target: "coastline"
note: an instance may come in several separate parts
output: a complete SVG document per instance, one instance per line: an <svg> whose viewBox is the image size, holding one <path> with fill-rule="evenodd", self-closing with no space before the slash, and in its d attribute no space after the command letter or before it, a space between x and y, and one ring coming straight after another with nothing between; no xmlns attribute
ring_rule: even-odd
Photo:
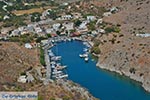
<svg viewBox="0 0 150 100"><path fill-rule="evenodd" d="M100 61L98 61L96 65L98 67L102 69L103 69L113 72L118 73L120 75L124 75L130 78L131 79L141 83L141 85L144 89L145 91L150 92L150 84L147 84L147 81L142 78L139 77L135 75L131 74L128 72L126 72L122 70L123 71L119 70L118 70L113 67L107 67L107 64L103 65L105 64L100 64Z"/></svg>
<svg viewBox="0 0 150 100"><path fill-rule="evenodd" d="M51 72L52 74L50 63L50 61L51 63L50 58L48 54L48 50L52 48L53 46L53 44L49 42L43 47L43 48L45 52L44 51L46 66L46 77L44 81L43 80L44 85L47 85L51 82L55 83L55 84L61 84L65 90L72 92L70 91L76 91L74 92L80 93L83 98L86 98L86 100L100 100L96 98L87 90L87 89L74 82L71 80L63 80L65 79L56 80L56 83L55 82L52 78L51 80ZM83 41L83 40L79 38L75 38L75 40L78 40ZM91 42L90 44L87 40L86 42L88 42L92 47Z"/></svg>

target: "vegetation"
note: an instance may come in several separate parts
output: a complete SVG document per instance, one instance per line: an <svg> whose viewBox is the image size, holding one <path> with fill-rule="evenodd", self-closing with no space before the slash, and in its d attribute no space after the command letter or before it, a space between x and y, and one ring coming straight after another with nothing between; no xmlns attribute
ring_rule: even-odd
<svg viewBox="0 0 150 100"><path fill-rule="evenodd" d="M135 74L136 69L134 68L130 68L129 72L130 70L130 74L131 73Z"/></svg>
<svg viewBox="0 0 150 100"><path fill-rule="evenodd" d="M46 65L45 60L44 54L44 50L41 46L40 48L40 62L44 67Z"/></svg>
<svg viewBox="0 0 150 100"><path fill-rule="evenodd" d="M25 43L29 43L33 41L34 39L35 38L31 35L27 34L23 35L19 36L21 37L10 37L9 41L10 40L12 42L16 42Z"/></svg>
<svg viewBox="0 0 150 100"><path fill-rule="evenodd" d="M120 32L120 28L116 26L113 26L105 28L105 32L108 33L114 32L119 33Z"/></svg>
<svg viewBox="0 0 150 100"><path fill-rule="evenodd" d="M25 19L21 16L16 16L14 15L10 17L11 18L4 21L5 24L2 26L5 27L16 26L17 27L21 26L26 25L26 23L22 21Z"/></svg>
<svg viewBox="0 0 150 100"><path fill-rule="evenodd" d="M99 53L101 52L99 47L97 46L91 48L91 53L97 54L101 54Z"/></svg>
<svg viewBox="0 0 150 100"><path fill-rule="evenodd" d="M38 100L44 100L42 96L38 96Z"/></svg>
<svg viewBox="0 0 150 100"><path fill-rule="evenodd" d="M40 43L42 39L43 40L47 38L43 37L38 37L36 40L37 43Z"/></svg>
<svg viewBox="0 0 150 100"><path fill-rule="evenodd" d="M94 21L95 22L90 22L88 25L88 29L92 31L96 29L95 26L96 22Z"/></svg>
<svg viewBox="0 0 150 100"><path fill-rule="evenodd" d="M79 20L75 20L74 23L76 27L80 26L80 25L82 22L78 19Z"/></svg>
<svg viewBox="0 0 150 100"><path fill-rule="evenodd" d="M47 11L49 12L48 16L52 19L55 20L57 17L56 12L52 10Z"/></svg>
<svg viewBox="0 0 150 100"><path fill-rule="evenodd" d="M40 18L41 14L39 13L33 13L31 17L31 22L37 22L41 20Z"/></svg>
<svg viewBox="0 0 150 100"><path fill-rule="evenodd" d="M57 100L54 98L50 98L50 100Z"/></svg>

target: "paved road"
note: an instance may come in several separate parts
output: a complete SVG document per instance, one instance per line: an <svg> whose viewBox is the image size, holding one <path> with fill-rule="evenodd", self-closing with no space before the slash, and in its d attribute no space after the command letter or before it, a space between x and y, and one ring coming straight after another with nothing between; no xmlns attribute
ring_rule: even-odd
<svg viewBox="0 0 150 100"><path fill-rule="evenodd" d="M45 46L44 49L45 54L44 52L45 57L46 69L47 69L46 72L46 78L48 81L51 77L51 72L50 59L48 53L49 46Z"/></svg>

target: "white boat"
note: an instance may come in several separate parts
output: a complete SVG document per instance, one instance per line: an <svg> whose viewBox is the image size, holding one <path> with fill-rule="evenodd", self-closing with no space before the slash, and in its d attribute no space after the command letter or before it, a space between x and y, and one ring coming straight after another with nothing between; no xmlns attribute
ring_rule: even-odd
<svg viewBox="0 0 150 100"><path fill-rule="evenodd" d="M86 57L85 59L86 63L88 61L88 57Z"/></svg>
<svg viewBox="0 0 150 100"><path fill-rule="evenodd" d="M88 57L88 54L80 54L79 56L82 58Z"/></svg>
<svg viewBox="0 0 150 100"><path fill-rule="evenodd" d="M83 58L83 55L81 54L78 55L82 58Z"/></svg>
<svg viewBox="0 0 150 100"><path fill-rule="evenodd" d="M52 72L52 74L59 74L63 72L61 71L56 71Z"/></svg>
<svg viewBox="0 0 150 100"><path fill-rule="evenodd" d="M53 64L52 63L51 68L55 68L55 65Z"/></svg>
<svg viewBox="0 0 150 100"><path fill-rule="evenodd" d="M56 57L53 57L50 59L56 61L61 60L61 56L54 56Z"/></svg>
<svg viewBox="0 0 150 100"><path fill-rule="evenodd" d="M86 52L89 50L86 48L84 48L83 51Z"/></svg>
<svg viewBox="0 0 150 100"><path fill-rule="evenodd" d="M62 75L55 77L58 79L67 78L68 76L68 74L64 74L66 75Z"/></svg>
<svg viewBox="0 0 150 100"><path fill-rule="evenodd" d="M62 70L68 67L66 66L58 66L54 68L57 70Z"/></svg>

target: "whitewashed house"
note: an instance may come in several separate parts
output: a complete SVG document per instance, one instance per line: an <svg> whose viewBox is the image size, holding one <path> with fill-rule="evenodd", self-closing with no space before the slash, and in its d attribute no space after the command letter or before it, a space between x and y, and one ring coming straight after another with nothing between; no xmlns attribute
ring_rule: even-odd
<svg viewBox="0 0 150 100"><path fill-rule="evenodd" d="M105 33L105 30L103 29L98 29L97 31L100 33Z"/></svg>
<svg viewBox="0 0 150 100"><path fill-rule="evenodd" d="M19 77L17 81L21 83L26 83L27 82L26 75L23 75Z"/></svg>
<svg viewBox="0 0 150 100"><path fill-rule="evenodd" d="M96 19L96 17L94 16L87 16L87 20L90 21L95 21Z"/></svg>
<svg viewBox="0 0 150 100"><path fill-rule="evenodd" d="M48 40L47 39L45 40L41 40L42 45L44 45L48 44Z"/></svg>
<svg viewBox="0 0 150 100"><path fill-rule="evenodd" d="M87 24L88 22L87 21L83 21L80 25L79 28L80 30L85 29L87 29Z"/></svg>
<svg viewBox="0 0 150 100"><path fill-rule="evenodd" d="M35 32L37 33L41 33L42 31L43 30L39 27L34 27Z"/></svg>
<svg viewBox="0 0 150 100"><path fill-rule="evenodd" d="M25 28L25 26L20 27L18 29L19 31L23 31Z"/></svg>
<svg viewBox="0 0 150 100"><path fill-rule="evenodd" d="M30 49L32 49L33 48L31 44L30 43L26 43L25 46L25 48Z"/></svg>
<svg viewBox="0 0 150 100"><path fill-rule="evenodd" d="M111 13L118 12L119 11L117 7L112 7L110 10Z"/></svg>
<svg viewBox="0 0 150 100"><path fill-rule="evenodd" d="M101 24L103 23L103 19L101 18L102 19L98 19L96 23L96 25Z"/></svg>
<svg viewBox="0 0 150 100"><path fill-rule="evenodd" d="M105 16L107 16L105 17L112 15L112 13L110 12L106 12L102 15Z"/></svg>
<svg viewBox="0 0 150 100"><path fill-rule="evenodd" d="M74 28L74 23L72 22L65 22L67 23L63 23L63 25L66 29L66 30L70 31L68 30L73 30Z"/></svg>
<svg viewBox="0 0 150 100"><path fill-rule="evenodd" d="M58 31L61 25L60 23L55 23L57 24L53 24L53 26L52 26L55 31Z"/></svg>
<svg viewBox="0 0 150 100"><path fill-rule="evenodd" d="M54 31L53 28L47 28L45 31L47 34L52 33Z"/></svg>
<svg viewBox="0 0 150 100"><path fill-rule="evenodd" d="M7 15L6 14L3 18L4 20L9 19L11 18Z"/></svg>
<svg viewBox="0 0 150 100"><path fill-rule="evenodd" d="M70 15L62 15L61 18L61 20L71 20L73 17Z"/></svg>
<svg viewBox="0 0 150 100"><path fill-rule="evenodd" d="M16 29L12 31L10 35L11 36L19 36L20 35L20 31L17 29Z"/></svg>

